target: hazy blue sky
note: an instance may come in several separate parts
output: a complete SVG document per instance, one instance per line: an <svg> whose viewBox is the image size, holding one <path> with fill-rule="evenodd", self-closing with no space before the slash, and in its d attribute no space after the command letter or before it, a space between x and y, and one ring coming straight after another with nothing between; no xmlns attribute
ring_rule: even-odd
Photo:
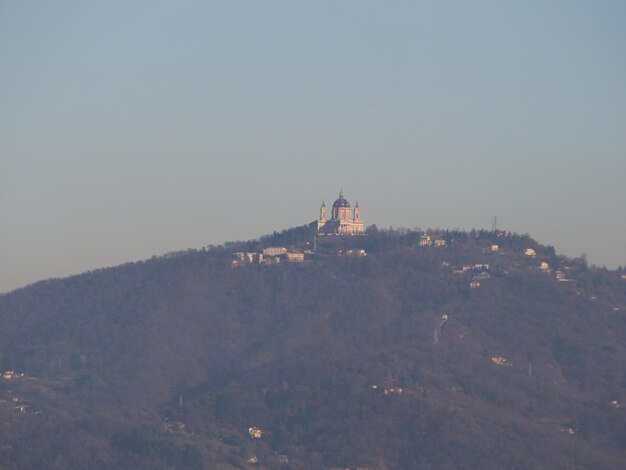
<svg viewBox="0 0 626 470"><path fill-rule="evenodd" d="M154 1L0 1L0 292L45 278L62 276L182 249L253 237L315 220L322 199L331 204L342 186L349 201L359 200L365 225L456 228L488 227L496 214L501 228L529 234L570 257L586 253L590 262L611 267L626 264L626 218L624 182L626 171L626 1L334 1L166 2Z"/></svg>

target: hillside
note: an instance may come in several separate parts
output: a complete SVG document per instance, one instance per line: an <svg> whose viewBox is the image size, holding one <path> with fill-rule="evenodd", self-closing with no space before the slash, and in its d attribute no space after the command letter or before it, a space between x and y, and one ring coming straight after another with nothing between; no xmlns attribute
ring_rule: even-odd
<svg viewBox="0 0 626 470"><path fill-rule="evenodd" d="M371 226L365 237L312 239L306 228L293 229L251 241L182 252L66 278L44 281L0 296L0 370L16 372L0 378L0 468L158 469L177 468L356 468L387 469L442 468L626 468L626 280L621 272L589 267L584 260L565 258L527 236L498 232L432 232L432 240L445 240L445 246L419 246L424 234L405 230L378 230ZM234 252L259 252L272 245L308 252L303 263L231 265ZM364 249L368 256L347 256L350 249Z"/></svg>

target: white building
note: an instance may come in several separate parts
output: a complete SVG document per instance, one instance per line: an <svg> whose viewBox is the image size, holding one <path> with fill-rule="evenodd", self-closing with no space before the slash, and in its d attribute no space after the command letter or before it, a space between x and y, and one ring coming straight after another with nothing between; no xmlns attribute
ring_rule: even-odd
<svg viewBox="0 0 626 470"><path fill-rule="evenodd" d="M268 247L263 249L263 255L268 256L278 256L286 253L287 249L284 247Z"/></svg>
<svg viewBox="0 0 626 470"><path fill-rule="evenodd" d="M433 241L430 235L426 234L425 234L421 236L419 242L419 246L431 246L433 245Z"/></svg>
<svg viewBox="0 0 626 470"><path fill-rule="evenodd" d="M525 251L524 255L528 257L535 258L536 256L536 252L535 250L531 248L527 248Z"/></svg>
<svg viewBox="0 0 626 470"><path fill-rule="evenodd" d="M309 224L314 227L319 235L355 235L364 233L364 225L361 219L360 209L357 201L353 211L351 208L350 203L344 198L342 190L333 205L331 215L331 219L327 221L326 207L324 201L320 209L320 216L318 220Z"/></svg>

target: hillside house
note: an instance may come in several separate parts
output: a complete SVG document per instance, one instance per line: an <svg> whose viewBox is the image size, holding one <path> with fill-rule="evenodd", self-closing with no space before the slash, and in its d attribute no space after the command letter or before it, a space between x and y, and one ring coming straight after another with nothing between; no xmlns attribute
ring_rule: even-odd
<svg viewBox="0 0 626 470"><path fill-rule="evenodd" d="M231 262L231 267L242 266L246 264L258 264L262 263L264 258L262 253L248 252L237 252L233 254L234 259Z"/></svg>
<svg viewBox="0 0 626 470"><path fill-rule="evenodd" d="M267 247L263 249L263 255L266 256L278 256L287 253L287 249L284 247Z"/></svg>
<svg viewBox="0 0 626 470"><path fill-rule="evenodd" d="M535 258L536 256L536 252L535 250L531 248L527 248L524 253L524 254L526 257Z"/></svg>
<svg viewBox="0 0 626 470"><path fill-rule="evenodd" d="M278 264L282 261L280 256L264 256L263 260L261 264L265 265L269 265Z"/></svg>
<svg viewBox="0 0 626 470"><path fill-rule="evenodd" d="M261 428L257 427L250 427L248 430L249 436L253 439L261 439L263 435L263 432Z"/></svg>
<svg viewBox="0 0 626 470"><path fill-rule="evenodd" d="M285 258L287 262L303 262L305 257L304 253L300 252L289 252L285 253Z"/></svg>
<svg viewBox="0 0 626 470"><path fill-rule="evenodd" d="M420 247L431 246L433 245L433 241L430 235L426 234L425 234L421 236L419 241L418 244Z"/></svg>
<svg viewBox="0 0 626 470"><path fill-rule="evenodd" d="M462 265L461 272L476 272L480 273L484 272L489 271L489 264L477 263L473 265L469 264Z"/></svg>
<svg viewBox="0 0 626 470"><path fill-rule="evenodd" d="M14 378L19 378L24 377L25 374L23 373L19 373L12 370L6 370L2 375L3 378L9 380L13 379Z"/></svg>
<svg viewBox="0 0 626 470"><path fill-rule="evenodd" d="M501 356L492 356L491 358L491 362L496 365L503 366L511 366L512 364L505 358Z"/></svg>

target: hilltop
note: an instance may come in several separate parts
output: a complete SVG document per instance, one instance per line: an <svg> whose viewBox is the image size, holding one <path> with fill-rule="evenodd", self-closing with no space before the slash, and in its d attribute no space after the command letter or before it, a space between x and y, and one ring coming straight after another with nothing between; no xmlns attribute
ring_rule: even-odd
<svg viewBox="0 0 626 470"><path fill-rule="evenodd" d="M379 230L371 226L363 237L314 237L307 226L252 240L181 252L62 279L48 280L0 296L0 370L7 371L0 380L0 467L5 468L222 468L357 468L384 469L435 468L624 468L626 464L626 344L626 280L622 269L614 271L588 266L584 259L568 259L526 235L498 232ZM234 253L261 253L270 246L305 255L299 262L245 263L233 267Z"/></svg>

